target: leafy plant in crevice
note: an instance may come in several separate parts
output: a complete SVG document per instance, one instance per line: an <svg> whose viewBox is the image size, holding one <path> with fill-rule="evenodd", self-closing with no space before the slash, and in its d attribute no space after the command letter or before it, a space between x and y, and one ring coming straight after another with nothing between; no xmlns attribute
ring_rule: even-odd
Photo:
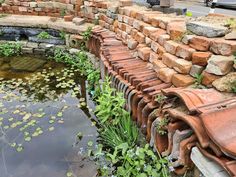
<svg viewBox="0 0 236 177"><path fill-rule="evenodd" d="M158 133L161 135L164 135L168 132L164 129L165 127L166 126L167 126L169 122L169 119L165 117L164 116L161 120L160 118L160 121L156 128Z"/></svg>
<svg viewBox="0 0 236 177"><path fill-rule="evenodd" d="M92 32L92 27L88 27L86 31L82 33L83 40L80 45L81 50L87 50L86 45L90 38L91 38Z"/></svg>
<svg viewBox="0 0 236 177"><path fill-rule="evenodd" d="M66 9L61 9L60 12L60 16L63 17L66 15Z"/></svg>
<svg viewBox="0 0 236 177"><path fill-rule="evenodd" d="M234 18L231 18L227 19L227 20L225 24L226 28L227 27L235 30L236 28L236 19Z"/></svg>
<svg viewBox="0 0 236 177"><path fill-rule="evenodd" d="M160 94L159 93L156 97L155 101L156 101L160 104L161 104L165 101L166 97L164 95Z"/></svg>
<svg viewBox="0 0 236 177"><path fill-rule="evenodd" d="M203 79L203 75L201 74L195 74L194 77L195 78L193 87L196 88L200 88L198 89L206 88L201 84Z"/></svg>
<svg viewBox="0 0 236 177"><path fill-rule="evenodd" d="M17 43L3 43L5 44L0 44L0 56L7 57L18 55L22 54L21 53L22 48L21 44Z"/></svg>
<svg viewBox="0 0 236 177"><path fill-rule="evenodd" d="M192 17L193 16L192 12L188 11L187 11L185 15L188 17Z"/></svg>
<svg viewBox="0 0 236 177"><path fill-rule="evenodd" d="M48 33L49 32L43 31L36 36L40 39L48 39L52 36Z"/></svg>
<svg viewBox="0 0 236 177"><path fill-rule="evenodd" d="M65 38L66 33L64 31L60 31L59 35L62 40L66 39Z"/></svg>

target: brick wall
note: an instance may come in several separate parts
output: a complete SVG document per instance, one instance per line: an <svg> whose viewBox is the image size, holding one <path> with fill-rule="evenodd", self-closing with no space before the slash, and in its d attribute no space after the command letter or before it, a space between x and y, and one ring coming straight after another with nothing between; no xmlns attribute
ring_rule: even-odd
<svg viewBox="0 0 236 177"><path fill-rule="evenodd" d="M31 15L50 16L58 17L63 16L69 14L77 15L77 13L80 9L80 7L82 4L82 0L58 0L48 1L44 0L40 1L20 0L7 0L2 4L0 6L0 13L18 14L25 15Z"/></svg>

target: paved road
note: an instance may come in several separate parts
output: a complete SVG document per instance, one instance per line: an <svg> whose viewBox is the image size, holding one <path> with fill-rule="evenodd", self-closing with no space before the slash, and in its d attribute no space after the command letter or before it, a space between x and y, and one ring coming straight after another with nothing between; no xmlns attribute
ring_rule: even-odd
<svg viewBox="0 0 236 177"><path fill-rule="evenodd" d="M186 8L193 13L193 16L202 16L207 15L210 9L210 8L205 6L203 2L204 1L200 2L201 0L182 0L182 3L181 1L177 1L175 4L175 8L176 7ZM222 14L236 16L236 9L229 9L222 7L217 7L215 11L215 13L220 13ZM132 0L135 2L139 4L146 5L146 0Z"/></svg>
<svg viewBox="0 0 236 177"><path fill-rule="evenodd" d="M203 2L179 2L181 1L175 3L176 8L177 7L181 7L183 8L185 7L194 14L192 15L194 16L202 16L207 15L210 9L210 7L206 7ZM228 15L236 16L236 9L229 9L222 7L217 7L215 11L215 13L218 13Z"/></svg>

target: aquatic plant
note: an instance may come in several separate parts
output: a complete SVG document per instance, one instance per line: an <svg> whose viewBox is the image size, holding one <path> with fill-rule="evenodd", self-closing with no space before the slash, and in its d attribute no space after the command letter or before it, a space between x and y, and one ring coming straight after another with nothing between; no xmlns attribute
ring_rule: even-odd
<svg viewBox="0 0 236 177"><path fill-rule="evenodd" d="M43 31L36 36L40 39L48 39L52 36L48 33L49 32Z"/></svg>
<svg viewBox="0 0 236 177"><path fill-rule="evenodd" d="M6 43L0 44L0 56L7 57L13 56L16 55L20 55L21 53L22 48L21 44L17 43L11 43L10 42Z"/></svg>

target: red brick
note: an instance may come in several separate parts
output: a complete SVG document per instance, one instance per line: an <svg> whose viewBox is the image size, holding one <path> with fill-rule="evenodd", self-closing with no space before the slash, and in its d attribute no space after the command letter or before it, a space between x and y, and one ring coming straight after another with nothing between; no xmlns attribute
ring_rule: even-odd
<svg viewBox="0 0 236 177"><path fill-rule="evenodd" d="M176 55L182 58L187 60L191 60L192 56L192 53L195 52L195 49L191 48L187 45L179 45L177 48Z"/></svg>
<svg viewBox="0 0 236 177"><path fill-rule="evenodd" d="M140 43L145 43L145 37L141 32L137 32L136 37L135 35L135 40L136 40Z"/></svg>
<svg viewBox="0 0 236 177"><path fill-rule="evenodd" d="M167 28L167 32L170 36L170 37L172 40L176 40L180 41L185 33L186 33L186 23L183 21L174 21L169 23L168 22Z"/></svg>
<svg viewBox="0 0 236 177"><path fill-rule="evenodd" d="M73 15L68 15L64 16L64 21L69 22L67 21L72 21L74 17Z"/></svg>
<svg viewBox="0 0 236 177"><path fill-rule="evenodd" d="M175 60L177 60L179 59L175 56L168 53L164 53L162 56L162 62L170 68L172 68L174 64Z"/></svg>
<svg viewBox="0 0 236 177"><path fill-rule="evenodd" d="M211 43L211 39L204 37L200 36L197 36L193 37L190 41L190 47L191 47L197 50L202 51L208 51Z"/></svg>
<svg viewBox="0 0 236 177"><path fill-rule="evenodd" d="M149 47L145 47L143 48L139 48L138 51L138 55L142 60L147 61L148 61L150 57L151 49Z"/></svg>
<svg viewBox="0 0 236 177"><path fill-rule="evenodd" d="M174 60L173 63L173 68L179 73L183 74L187 74L189 73L192 66L192 63L189 61L182 59L176 59L178 60Z"/></svg>
<svg viewBox="0 0 236 177"><path fill-rule="evenodd" d="M153 68L157 73L161 70L159 69L166 68L168 67L160 60L157 59L152 61L153 67Z"/></svg>
<svg viewBox="0 0 236 177"><path fill-rule="evenodd" d="M150 57L149 61L152 62L160 59L159 55L154 52L152 52L150 53Z"/></svg>
<svg viewBox="0 0 236 177"><path fill-rule="evenodd" d="M154 32L155 33L150 34L150 38L155 41L157 42L160 35L166 34L166 31L162 29L158 28L157 27L158 31Z"/></svg>
<svg viewBox="0 0 236 177"><path fill-rule="evenodd" d="M174 74L172 78L172 84L177 87L186 87L193 84L195 80L194 79L194 78L188 75L178 74Z"/></svg>
<svg viewBox="0 0 236 177"><path fill-rule="evenodd" d="M177 46L178 48L179 44L173 41L167 41L164 43L164 47L166 51L174 55L175 55L175 54L177 50Z"/></svg>
<svg viewBox="0 0 236 177"><path fill-rule="evenodd" d="M233 41L221 39L215 39L214 41L213 39L210 49L213 53L220 55L229 56L233 54L236 50L236 41Z"/></svg>
<svg viewBox="0 0 236 177"><path fill-rule="evenodd" d="M202 83L203 85L208 87L212 87L213 80L214 82L215 80L220 78L220 76L219 76L205 72L204 70L202 73L203 78L202 81Z"/></svg>
<svg viewBox="0 0 236 177"><path fill-rule="evenodd" d="M149 37L150 37L151 34L157 32L158 30L159 29L154 27L148 26L146 27L144 27L143 30L144 35L145 35Z"/></svg>
<svg viewBox="0 0 236 177"><path fill-rule="evenodd" d="M170 36L167 34L163 34L159 36L158 39L158 43L163 46L164 46L164 43L170 39Z"/></svg>
<svg viewBox="0 0 236 177"><path fill-rule="evenodd" d="M207 61L208 61L212 54L213 53L207 52L194 52L192 55L192 63L196 65L205 66L207 65Z"/></svg>
<svg viewBox="0 0 236 177"><path fill-rule="evenodd" d="M176 71L172 69L168 68L163 68L159 69L159 70L157 74L158 78L164 82L166 83L170 83L172 81L172 77L175 73L176 75Z"/></svg>

